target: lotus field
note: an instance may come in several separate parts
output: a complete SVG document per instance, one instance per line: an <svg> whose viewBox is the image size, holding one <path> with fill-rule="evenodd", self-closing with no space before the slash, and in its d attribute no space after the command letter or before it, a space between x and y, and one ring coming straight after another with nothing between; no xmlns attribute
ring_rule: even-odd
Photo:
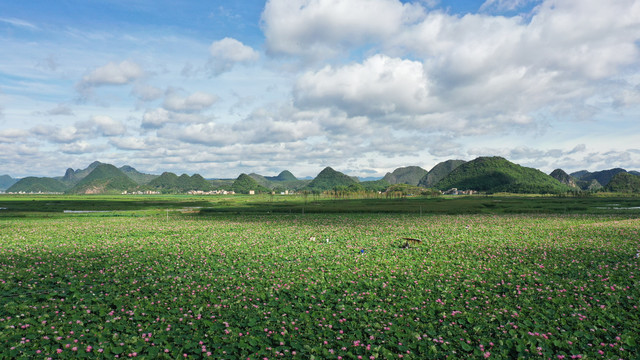
<svg viewBox="0 0 640 360"><path fill-rule="evenodd" d="M640 220L625 216L579 215L455 215L238 215L204 216L193 214L114 216L107 214L70 214L65 217L0 219L0 358L128 358L303 359L441 359L445 358L534 359L640 359L640 259L636 258L640 245ZM422 244L403 249L402 236L422 239Z"/></svg>

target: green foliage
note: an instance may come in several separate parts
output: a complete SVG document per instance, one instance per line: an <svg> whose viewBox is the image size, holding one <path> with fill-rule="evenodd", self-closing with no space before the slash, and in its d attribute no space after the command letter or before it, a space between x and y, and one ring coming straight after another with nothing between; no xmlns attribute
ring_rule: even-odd
<svg viewBox="0 0 640 360"><path fill-rule="evenodd" d="M24 192L28 193L33 192L33 193L42 192L65 192L68 188L65 184L57 180L52 178L42 177L27 177L18 181L7 189L6 192Z"/></svg>
<svg viewBox="0 0 640 360"><path fill-rule="evenodd" d="M435 166L426 174L420 179L417 185L422 187L429 188L433 188L438 182L446 177L450 173L459 166L467 162L463 160L448 160L443 162L439 163Z"/></svg>
<svg viewBox="0 0 640 360"><path fill-rule="evenodd" d="M457 188L461 190L473 190L491 193L499 192L541 194L552 193L562 193L570 191L570 187L561 183L552 177L532 168L526 168L508 161L500 157L481 157L461 165L454 170L434 186L441 190L447 190L451 188Z"/></svg>
<svg viewBox="0 0 640 360"><path fill-rule="evenodd" d="M621 168L616 168L612 169L593 172L583 171L577 173L579 179L586 182L590 182L593 180L597 180L600 185L605 186L609 183L614 176L619 173L626 172L626 170Z"/></svg>
<svg viewBox="0 0 640 360"><path fill-rule="evenodd" d="M139 185L146 184L152 180L158 177L158 175L155 175L142 173L130 166L126 165L119 168L122 172L130 178Z"/></svg>
<svg viewBox="0 0 640 360"><path fill-rule="evenodd" d="M394 359L539 359L637 359L640 355L637 275L640 263L635 257L640 221L632 216L417 215L359 214L319 215L219 215L200 220L195 215L172 212L167 218L164 209L141 218L70 215L63 218L2 219L0 258L0 358L53 358L57 359L133 357L148 359L209 358ZM421 238L422 244L407 249L401 247L403 237ZM456 202L448 199L433 199L439 203ZM409 198L396 203L411 203Z"/></svg>
<svg viewBox="0 0 640 360"><path fill-rule="evenodd" d="M157 177L141 188L144 189L159 191L163 193L185 193L189 191L195 190L208 191L214 189L211 183L198 174L190 176L183 174L180 176L170 172L165 172L158 177Z"/></svg>
<svg viewBox="0 0 640 360"><path fill-rule="evenodd" d="M391 184L382 178L381 180L365 181L359 183L363 188L365 191L380 192L385 191Z"/></svg>
<svg viewBox="0 0 640 360"><path fill-rule="evenodd" d="M91 194L114 193L118 193L135 188L137 184L121 171L113 165L100 163L85 177L69 190L66 192L73 194Z"/></svg>
<svg viewBox="0 0 640 360"><path fill-rule="evenodd" d="M354 179L340 172L336 171L330 167L326 167L311 182L302 189L305 190L317 193L336 189L340 187L347 187L353 184L357 183Z"/></svg>
<svg viewBox="0 0 640 360"><path fill-rule="evenodd" d="M431 189L405 184L397 184L389 187L386 191L387 196L415 196L419 195L428 196L439 196L440 192L437 190Z"/></svg>
<svg viewBox="0 0 640 360"><path fill-rule="evenodd" d="M291 171L285 170L275 177L266 177L267 180L276 182L287 181L295 181L299 180L290 172Z"/></svg>
<svg viewBox="0 0 640 360"><path fill-rule="evenodd" d="M388 173L384 176L382 180L384 180L390 184L407 184L416 186L420 181L427 173L426 169L416 166L409 166L395 169L392 173Z"/></svg>
<svg viewBox="0 0 640 360"><path fill-rule="evenodd" d="M640 176L635 175L625 172L620 172L613 176L613 177L606 187L606 190L611 192L634 193L640 193Z"/></svg>
<svg viewBox="0 0 640 360"><path fill-rule="evenodd" d="M232 186L232 190L237 193L242 194L248 194L252 189L256 194L261 193L268 193L272 190L261 185L253 179L253 178L246 174L241 174L234 182Z"/></svg>

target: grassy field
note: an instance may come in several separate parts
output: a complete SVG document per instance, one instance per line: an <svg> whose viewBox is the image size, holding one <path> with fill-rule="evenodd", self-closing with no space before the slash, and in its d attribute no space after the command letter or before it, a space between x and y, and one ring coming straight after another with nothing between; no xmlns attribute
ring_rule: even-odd
<svg viewBox="0 0 640 360"><path fill-rule="evenodd" d="M267 359L283 358L354 359L530 358L535 359L631 359L640 358L640 290L638 282L640 275L640 223L637 198L597 198L513 197L373 199L348 200L271 197L0 197L0 244L0 358L92 358L101 357ZM424 240L420 245L405 249L403 236ZM63 210L108 212L70 213Z"/></svg>

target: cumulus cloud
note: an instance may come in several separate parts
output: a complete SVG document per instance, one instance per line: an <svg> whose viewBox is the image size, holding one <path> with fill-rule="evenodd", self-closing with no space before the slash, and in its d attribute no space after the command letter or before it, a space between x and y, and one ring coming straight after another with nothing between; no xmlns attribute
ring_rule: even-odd
<svg viewBox="0 0 640 360"><path fill-rule="evenodd" d="M97 128L101 135L109 137L114 136L119 136L125 134L126 128L122 122L115 120L108 116L101 115L92 117L92 122Z"/></svg>
<svg viewBox="0 0 640 360"><path fill-rule="evenodd" d="M46 115L55 116L72 116L74 115L73 111L68 105L64 104L59 104L55 107L50 109L51 110L46 111Z"/></svg>
<svg viewBox="0 0 640 360"><path fill-rule="evenodd" d="M120 137L116 138L112 138L109 143L117 148L123 150L144 150L150 148L144 138L138 137L125 137L123 138Z"/></svg>
<svg viewBox="0 0 640 360"><path fill-rule="evenodd" d="M181 96L172 90L166 96L163 103L163 107L168 110L180 112L197 112L208 108L218 101L218 97L214 95L203 92L196 92L185 97Z"/></svg>
<svg viewBox="0 0 640 360"><path fill-rule="evenodd" d="M424 71L422 63L414 61L393 58L383 55L376 55L367 59L361 64L352 64L337 68L326 66L318 71L305 73L297 81L294 92L296 100L296 104L304 106L337 106L351 115L366 115L375 116L395 113L403 114L429 111L436 108L435 100L429 97L429 82Z"/></svg>
<svg viewBox="0 0 640 360"><path fill-rule="evenodd" d="M163 108L157 108L152 110L147 110L144 114L142 119L141 126L144 129L158 129L163 127L168 124L184 124L203 123L209 121L209 117L203 116L196 113L182 113L173 111L169 111Z"/></svg>
<svg viewBox="0 0 640 360"><path fill-rule="evenodd" d="M211 57L209 64L213 75L218 75L224 72L231 70L233 66L239 63L245 63L245 64L257 61L259 58L259 53L252 48L235 39L227 37L226 38L213 42L209 49Z"/></svg>
<svg viewBox="0 0 640 360"><path fill-rule="evenodd" d="M123 85L131 83L137 79L142 77L146 74L137 63L127 60L118 63L110 62L103 66L95 69L88 74L82 77L82 80L78 83L78 88L83 89L97 86L110 85Z"/></svg>
<svg viewBox="0 0 640 360"><path fill-rule="evenodd" d="M67 154L82 154L98 150L98 147L95 146L84 140L80 140L72 143L62 145L59 150Z"/></svg>
<svg viewBox="0 0 640 360"><path fill-rule="evenodd" d="M164 92L160 89L156 87L146 84L136 84L131 92L140 100L146 102L157 100L163 96Z"/></svg>
<svg viewBox="0 0 640 360"><path fill-rule="evenodd" d="M377 42L391 37L423 16L425 10L419 5L409 3L403 4L396 0L354 0L346 1L324 0L271 0L266 3L262 16L262 24L266 39L267 51L272 54L279 54L299 56L310 58L325 58L335 56L341 51L370 42Z"/></svg>
<svg viewBox="0 0 640 360"><path fill-rule="evenodd" d="M4 129L0 131L0 143L13 143L26 140L25 139L29 136L29 132L25 130L21 129Z"/></svg>

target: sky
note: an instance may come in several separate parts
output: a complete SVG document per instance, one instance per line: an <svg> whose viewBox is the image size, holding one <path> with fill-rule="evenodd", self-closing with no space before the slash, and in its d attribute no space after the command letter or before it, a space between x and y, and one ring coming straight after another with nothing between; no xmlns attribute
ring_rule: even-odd
<svg viewBox="0 0 640 360"><path fill-rule="evenodd" d="M104 0L16 1L0 0L0 173L15 176L62 176L67 168L85 168L95 160L120 166L129 165L145 173L198 173L208 178L230 178L253 172L271 177L286 169L299 177L314 176L327 166L359 177L380 177L400 166L420 166L427 170L447 159L471 160L479 156L502 156L513 162L549 173L558 167L570 172L584 169L592 171L621 167L640 171L640 0L413 0L306 0L230 1Z"/></svg>

